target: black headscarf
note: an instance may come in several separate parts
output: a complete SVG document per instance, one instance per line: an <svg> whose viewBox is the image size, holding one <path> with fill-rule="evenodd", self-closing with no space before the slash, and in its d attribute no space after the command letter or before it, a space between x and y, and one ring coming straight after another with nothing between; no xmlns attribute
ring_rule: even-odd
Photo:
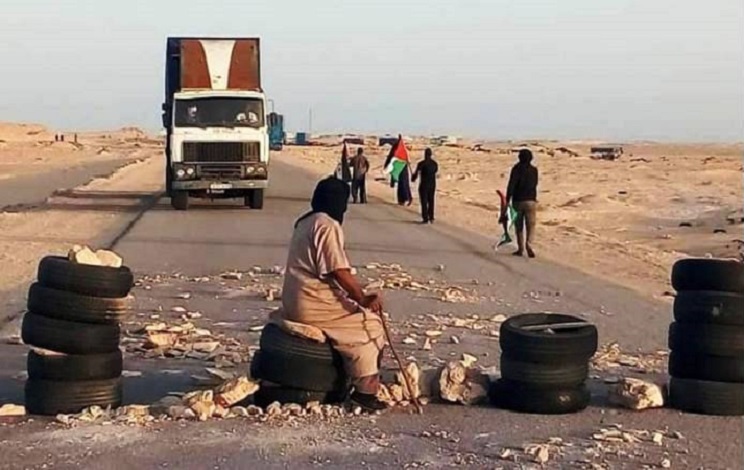
<svg viewBox="0 0 744 470"><path fill-rule="evenodd" d="M319 182L314 191L311 203L312 210L299 218L295 224L295 228L299 222L315 213L324 213L341 224L343 223L344 215L347 210L350 192L349 185L332 176Z"/></svg>
<svg viewBox="0 0 744 470"><path fill-rule="evenodd" d="M522 165L526 165L530 164L533 159L533 155L530 149L521 149L519 152L518 157L519 161Z"/></svg>

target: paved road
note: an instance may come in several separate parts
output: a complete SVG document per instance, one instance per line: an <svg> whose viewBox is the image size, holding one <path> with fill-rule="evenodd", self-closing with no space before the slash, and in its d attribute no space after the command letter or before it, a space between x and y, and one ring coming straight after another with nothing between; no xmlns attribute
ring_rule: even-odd
<svg viewBox="0 0 744 470"><path fill-rule="evenodd" d="M686 438L660 446L638 446L634 455L611 458L613 468L638 468L644 465L657 465L667 456L676 468L742 468L742 421L687 415L668 410L633 413L607 407L599 383L591 386L596 393L593 405L583 413L564 417L525 416L493 409L432 405L423 416L412 416L400 411L373 418L350 419L340 424L319 423L309 427L273 426L233 421L158 425L156 429L87 426L74 431L50 429L42 421L0 429L0 446L3 450L2 468L39 467L45 463L60 468L151 468L167 464L169 468L311 468L321 465L331 468L378 468L416 463L436 468L461 465L472 468L494 468L505 464L497 457L504 445L518 446L558 436L568 441L592 435L592 430L615 423L638 429L670 429L682 432ZM404 320L419 320L427 313L477 314L483 316L534 311L573 312L597 323L602 343L617 341L627 350L663 350L670 316L669 306L648 301L625 289L613 286L564 267L492 253L491 240L446 225L420 226L411 214L375 199L369 206L353 206L345 227L349 252L354 263L396 262L418 277L474 286L485 300L478 304L448 304L409 292L391 292L387 297L388 308L400 326ZM228 270L283 263L294 219L306 210L315 178L278 161L264 211L249 211L230 202L197 202L189 212L173 212L165 199L146 210L136 224L123 234L116 248L140 275L179 272L189 276L214 275ZM194 296L191 303L211 321L254 323L261 301L220 295L224 286L188 287L174 280L148 292L136 291L139 312L175 305L174 293L189 288ZM126 380L127 403L152 401L171 390L189 390L186 378L162 374L163 369L181 368L197 371L200 364L128 358L127 369L144 371L143 377ZM425 357L410 348L405 349L425 362L436 356L445 358L465 352L476 354L484 365L498 365L498 348L496 341L464 332L460 345L441 344ZM0 346L0 399L20 401L22 382L11 377L23 368L24 347ZM422 431L448 430L447 438L422 437ZM242 340L254 344L258 337L242 330L234 333ZM434 269L444 264L444 273Z"/></svg>
<svg viewBox="0 0 744 470"><path fill-rule="evenodd" d="M41 167L38 173L20 176L0 182L0 210L14 209L20 209L24 207L41 203L57 190L71 189L86 183L96 177L110 174L117 169L137 159L135 158L126 158L128 159L114 160L81 162L69 167L46 170Z"/></svg>

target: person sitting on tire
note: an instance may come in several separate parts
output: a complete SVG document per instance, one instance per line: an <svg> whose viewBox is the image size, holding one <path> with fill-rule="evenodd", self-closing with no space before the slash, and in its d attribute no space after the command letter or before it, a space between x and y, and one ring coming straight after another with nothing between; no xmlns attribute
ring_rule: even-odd
<svg viewBox="0 0 744 470"><path fill-rule="evenodd" d="M311 204L312 210L297 220L290 245L282 294L282 307L271 314L272 322L281 327L283 321L313 326L321 330L343 359L346 372L351 379L353 388L351 400L369 411L385 409L385 404L376 398L380 383L379 376L379 361L385 342L381 318L382 310L381 299L376 295L366 295L351 270L351 266L344 248L343 218L347 208L349 196L349 186L342 181L332 177L319 182L314 192Z"/></svg>

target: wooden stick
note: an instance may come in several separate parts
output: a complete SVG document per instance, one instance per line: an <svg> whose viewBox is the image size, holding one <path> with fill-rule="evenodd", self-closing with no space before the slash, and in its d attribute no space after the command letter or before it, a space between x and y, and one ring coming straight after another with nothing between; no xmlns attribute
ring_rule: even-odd
<svg viewBox="0 0 744 470"><path fill-rule="evenodd" d="M380 313L381 320L388 344L393 355L404 378L405 385L412 402L418 414L423 414L423 408L418 398L414 395L414 391L410 377L400 358L395 350L384 313Z"/></svg>
<svg viewBox="0 0 744 470"><path fill-rule="evenodd" d="M531 325L520 327L520 329L527 331L541 331L549 329L555 330L570 329L591 326L592 324L588 322L581 321L579 322L569 322L563 323L547 324Z"/></svg>

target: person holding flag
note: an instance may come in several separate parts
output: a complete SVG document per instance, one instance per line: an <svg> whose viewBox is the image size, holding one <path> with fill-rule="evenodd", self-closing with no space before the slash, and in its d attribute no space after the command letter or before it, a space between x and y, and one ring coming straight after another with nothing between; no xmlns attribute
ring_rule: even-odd
<svg viewBox="0 0 744 470"><path fill-rule="evenodd" d="M386 160L384 167L384 172L391 175L391 186L397 183L397 199L399 205L411 205L413 201L410 185L410 181L409 158L408 151L401 135L399 135L398 140L392 148Z"/></svg>

